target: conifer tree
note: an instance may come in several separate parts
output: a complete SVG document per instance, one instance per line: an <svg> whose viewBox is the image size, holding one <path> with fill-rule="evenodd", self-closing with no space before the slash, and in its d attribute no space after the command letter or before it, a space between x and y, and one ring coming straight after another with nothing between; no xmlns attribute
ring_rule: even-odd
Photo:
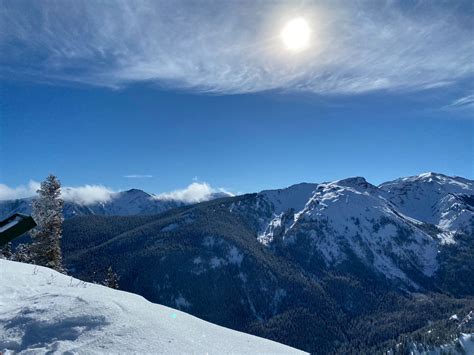
<svg viewBox="0 0 474 355"><path fill-rule="evenodd" d="M111 266L109 266L106 277L103 283L106 286L115 289L119 289L118 279L119 279L117 274L113 271Z"/></svg>
<svg viewBox="0 0 474 355"><path fill-rule="evenodd" d="M7 243L2 249L0 252L0 257L4 258L5 259L10 260L12 256L12 247L11 243Z"/></svg>
<svg viewBox="0 0 474 355"><path fill-rule="evenodd" d="M63 273L62 259L60 243L62 233L63 213L63 201L60 197L61 191L61 184L55 175L50 175L42 182L39 190L37 190L38 198L33 201L33 211L32 215L38 226L32 231L33 243L31 250L33 260L36 264L52 268Z"/></svg>
<svg viewBox="0 0 474 355"><path fill-rule="evenodd" d="M31 252L31 248L29 245L23 244L19 244L16 248L14 253L11 258L11 260L26 263L31 263L32 261Z"/></svg>

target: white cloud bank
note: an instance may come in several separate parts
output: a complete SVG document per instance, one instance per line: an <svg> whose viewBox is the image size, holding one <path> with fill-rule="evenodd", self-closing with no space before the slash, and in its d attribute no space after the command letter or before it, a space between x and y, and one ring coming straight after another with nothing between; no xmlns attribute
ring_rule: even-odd
<svg viewBox="0 0 474 355"><path fill-rule="evenodd" d="M30 197L36 195L36 190L40 188L40 183L32 180L31 179L27 185L21 185L17 187L10 187L4 184L0 184L0 200L10 200Z"/></svg>
<svg viewBox="0 0 474 355"><path fill-rule="evenodd" d="M62 198L66 201L70 201L78 203L83 205L87 205L99 202L105 203L111 200L113 196L114 191L104 186L100 185L83 185L85 186L73 187L66 187L62 188Z"/></svg>
<svg viewBox="0 0 474 355"><path fill-rule="evenodd" d="M188 187L170 192L159 194L154 197L158 200L176 200L188 203L196 203L208 200L219 195L226 196L233 196L231 193L222 188L213 188L208 183L202 182L193 182ZM121 193L102 185L85 185L74 187L63 187L61 193L62 198L66 201L78 203L82 205L89 205L99 202L106 203L110 201ZM17 187L10 187L4 184L0 184L0 200L11 200L32 197L36 196L36 191L40 188L40 183L32 180L26 185L21 185Z"/></svg>
<svg viewBox="0 0 474 355"><path fill-rule="evenodd" d="M66 201L70 201L78 203L82 205L87 205L98 202L107 202L112 199L114 192L112 189L101 185L86 185L82 186L72 187L66 186L61 189L61 197ZM31 179L27 185L22 185L15 187L10 187L4 184L0 184L0 200L12 200L36 196L36 192L40 187L40 183Z"/></svg>
<svg viewBox="0 0 474 355"><path fill-rule="evenodd" d="M212 187L208 184L204 182L192 182L188 187L157 195L155 199L166 200L175 200L182 201L188 203L196 203L209 200L218 194L220 194L223 196L233 196L233 194L229 192L222 188L217 189Z"/></svg>
<svg viewBox="0 0 474 355"><path fill-rule="evenodd" d="M114 191L111 189L101 185L83 185L85 186L73 187L63 187L61 193L62 198L66 201L71 201L85 205L100 202L109 202L113 196ZM37 195L36 191L40 188L40 182L32 180L26 185L20 185L16 187L10 187L4 184L0 184L0 200L10 200L33 197Z"/></svg>
<svg viewBox="0 0 474 355"><path fill-rule="evenodd" d="M185 0L163 1L148 0L138 1L119 0L102 2L85 0L45 1L28 1L4 0L0 12L0 32L1 72L10 76L21 76L40 81L66 81L119 88L135 82L150 82L158 85L217 94L258 92L272 89L321 93L358 93L376 90L412 90L441 87L473 76L472 5L471 1L321 1L191 1ZM284 50L279 34L285 22L297 16L304 16L312 29L310 48L296 55Z"/></svg>

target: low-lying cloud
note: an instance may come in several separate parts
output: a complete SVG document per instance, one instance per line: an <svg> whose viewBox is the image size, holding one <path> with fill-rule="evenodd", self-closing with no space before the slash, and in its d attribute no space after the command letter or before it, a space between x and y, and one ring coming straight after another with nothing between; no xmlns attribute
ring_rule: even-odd
<svg viewBox="0 0 474 355"><path fill-rule="evenodd" d="M40 183L32 180L31 179L27 185L22 185L15 187L10 187L4 184L0 184L0 200L11 200L25 198L30 197L35 195L40 186Z"/></svg>
<svg viewBox="0 0 474 355"><path fill-rule="evenodd" d="M70 201L84 205L86 205L98 202L107 202L112 199L114 192L113 190L102 185L83 185L85 186L71 187L63 187L61 190L61 197L66 201ZM34 197L37 195L37 191L40 187L40 182L32 180L26 185L20 185L16 187L10 187L4 184L0 184L0 200L10 200Z"/></svg>
<svg viewBox="0 0 474 355"><path fill-rule="evenodd" d="M117 196L120 192L107 187L103 185L85 185L73 187L66 186L61 188L61 196L65 201L77 203L83 205L88 205L96 203L107 203ZM219 195L226 196L233 196L231 193L222 188L214 188L205 182L194 182L185 188L165 193L154 195L154 198L158 200L175 200L187 203L195 203L209 200ZM10 187L4 184L0 184L0 200L12 200L24 198L35 197L40 186L39 182L31 180L27 185L22 185L15 187Z"/></svg>
<svg viewBox="0 0 474 355"><path fill-rule="evenodd" d="M194 91L222 94L259 92L269 90L304 91L322 94L344 93L351 94L379 90L418 90L449 85L473 76L472 1L464 1L305 1L158 1L150 0L136 1L120 0L103 2L83 0L49 1L24 1L2 0L0 43L1 60L0 69L4 74L51 82L62 81L119 88L138 82L149 82L158 85ZM308 50L294 55L284 49L279 34L285 22L297 16L304 16L311 27L311 43Z"/></svg>
<svg viewBox="0 0 474 355"><path fill-rule="evenodd" d="M221 194L224 196L232 196L232 193L229 192L222 188L217 189L212 187L208 184L204 182L192 182L188 187L157 195L156 198L162 200L176 200L188 203L196 203L209 200L217 194Z"/></svg>
<svg viewBox="0 0 474 355"><path fill-rule="evenodd" d="M66 201L70 201L84 205L87 205L99 202L105 203L111 200L113 196L114 191L104 186L100 185L85 185L78 187L64 187L61 194L63 199Z"/></svg>

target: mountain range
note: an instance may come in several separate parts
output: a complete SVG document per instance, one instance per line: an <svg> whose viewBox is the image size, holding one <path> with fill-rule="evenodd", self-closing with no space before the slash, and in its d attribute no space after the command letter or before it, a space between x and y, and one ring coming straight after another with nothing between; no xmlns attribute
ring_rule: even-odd
<svg viewBox="0 0 474 355"><path fill-rule="evenodd" d="M376 186L359 177L323 183L302 183L282 189L217 199L192 205L179 204L162 207L161 213L154 215L139 203L105 211L99 208L67 220L64 224L63 249L65 264L71 274L86 281L100 281L109 265L120 275L120 289L140 294L151 301L180 309L214 323L270 339L313 353L374 353L391 349L410 339L428 342L451 341L455 327L448 318L455 313L465 317L474 307L474 181L428 172L418 176L402 178ZM134 215L123 216L126 211L139 211ZM464 331L474 331L474 326ZM431 338L427 334L438 334Z"/></svg>
<svg viewBox="0 0 474 355"><path fill-rule="evenodd" d="M71 218L77 216L102 215L108 216L145 215L149 215L158 214L167 210L188 204L189 202L177 199L163 198L154 194L150 194L138 189L131 189L126 191L110 193L109 198L105 201L99 201L86 203L69 200L65 200L63 212L65 219ZM33 197L11 200L4 200L0 201L0 218L4 218L13 213L31 214L32 208ZM225 192L214 192L209 195L206 200L230 196L230 194Z"/></svg>

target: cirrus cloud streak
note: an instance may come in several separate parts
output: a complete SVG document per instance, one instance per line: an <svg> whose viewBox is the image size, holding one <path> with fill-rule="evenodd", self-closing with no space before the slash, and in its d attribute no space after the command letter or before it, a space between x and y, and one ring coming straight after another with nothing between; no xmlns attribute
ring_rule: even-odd
<svg viewBox="0 0 474 355"><path fill-rule="evenodd" d="M136 82L149 82L157 85L194 91L220 94L249 93L269 90L304 91L322 94L351 94L379 90L416 90L445 86L473 75L472 7L468 1L451 2L343 1L296 2L242 1L235 2L151 1L126 1L102 2L81 0L28 2L10 0L2 2L0 13L3 30L0 35L1 70L4 75L29 77L37 80L62 81L120 88ZM294 56L284 50L278 34L286 21L303 13L312 29L310 49Z"/></svg>
<svg viewBox="0 0 474 355"><path fill-rule="evenodd" d="M128 175L125 175L122 177L127 178L137 179L148 178L152 178L153 176L154 175L146 174L132 174Z"/></svg>

